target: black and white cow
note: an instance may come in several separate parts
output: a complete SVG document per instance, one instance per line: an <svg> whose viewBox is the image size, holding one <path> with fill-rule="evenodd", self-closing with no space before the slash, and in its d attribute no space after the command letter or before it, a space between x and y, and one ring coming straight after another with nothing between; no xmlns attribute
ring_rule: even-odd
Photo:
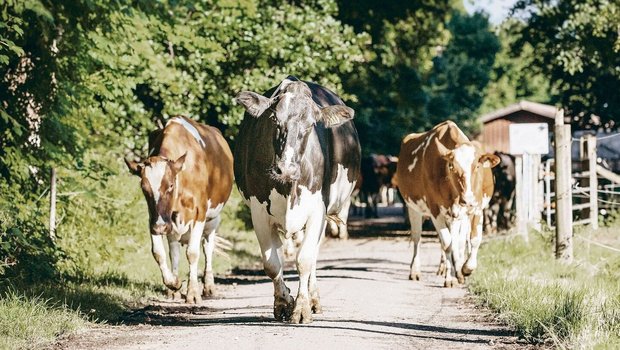
<svg viewBox="0 0 620 350"><path fill-rule="evenodd" d="M345 230L351 194L359 174L360 160L360 147L357 132L352 121L354 111L345 105L337 95L324 87L289 76L264 96L253 92L240 92L235 100L247 110L236 141L234 170L237 186L251 210L252 220L261 249L265 271L274 283L274 314L276 319L290 321L294 323L307 323L312 321L312 312L321 313L316 276L316 265L319 247L328 217L338 222L339 230ZM293 236L302 242L295 258L299 277L299 289L296 300L291 297L283 279L282 239Z"/></svg>

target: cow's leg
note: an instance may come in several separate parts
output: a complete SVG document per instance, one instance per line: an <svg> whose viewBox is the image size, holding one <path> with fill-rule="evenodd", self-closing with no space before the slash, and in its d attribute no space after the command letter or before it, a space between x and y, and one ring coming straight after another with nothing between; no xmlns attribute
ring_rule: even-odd
<svg viewBox="0 0 620 350"><path fill-rule="evenodd" d="M189 265L189 279L186 299L186 303L199 303L201 300L200 288L198 280L198 263L200 255L200 245L202 240L205 224L205 222L196 222L191 229L190 236L186 253Z"/></svg>
<svg viewBox="0 0 620 350"><path fill-rule="evenodd" d="M325 219L325 210L323 209L320 213L312 216L306 224L306 228L304 240L298 252L297 259L297 268L299 275L299 288L291 321L293 323L308 323L312 321L312 310L310 305L309 294L310 290L309 286L311 273L316 267L316 262L318 255L318 246L326 224ZM315 280L314 285L314 289L318 292Z"/></svg>
<svg viewBox="0 0 620 350"><path fill-rule="evenodd" d="M463 276L468 276L476 269L477 265L477 253L482 239L483 221L483 217L480 215L475 215L472 219L472 231L470 241L470 252L467 260L462 269Z"/></svg>
<svg viewBox="0 0 620 350"><path fill-rule="evenodd" d="M445 276L444 287L451 287L456 284L455 279L454 272L455 270L453 264L453 241L451 233L449 229L443 216L440 216L436 218L431 217L434 225L438 233L442 249L445 255L446 260L444 276Z"/></svg>
<svg viewBox="0 0 620 350"><path fill-rule="evenodd" d="M175 279L178 279L179 273L178 267L179 265L180 253L181 243L176 239L175 239L174 235L169 235L167 236L169 247L169 251L172 273ZM174 299L172 300L177 300L181 299L181 292L177 289L172 289L168 288L168 297Z"/></svg>
<svg viewBox="0 0 620 350"><path fill-rule="evenodd" d="M205 265L203 277L203 287L202 296L207 297L215 295L215 286L213 270L212 266L213 262L213 255L215 247L215 242L217 234L216 232L221 220L219 216L206 223L204 230L203 249L205 256Z"/></svg>
<svg viewBox="0 0 620 350"><path fill-rule="evenodd" d="M162 235L151 235L152 247L152 253L154 258L158 264L161 272L163 281L166 286L171 289L177 291L181 286L181 281L173 273L167 266L167 258Z"/></svg>
<svg viewBox="0 0 620 350"><path fill-rule="evenodd" d="M465 262L465 251L468 237L471 231L471 221L467 215L463 215L454 219L449 226L452 239L452 254L454 273L459 283L464 283L464 277L462 271L463 266Z"/></svg>
<svg viewBox="0 0 620 350"><path fill-rule="evenodd" d="M343 205L337 216L341 220L338 224L338 235L340 239L345 240L349 238L348 230L347 225L348 218L350 205L351 205L351 201L346 201Z"/></svg>
<svg viewBox="0 0 620 350"><path fill-rule="evenodd" d="M322 313L322 307L320 303L320 299L319 290L317 283L316 271L317 259L315 258L313 262L310 276L309 281L310 303L312 312L318 314ZM316 256L318 259L318 253L321 245L322 237L321 236L317 245L316 250Z"/></svg>
<svg viewBox="0 0 620 350"><path fill-rule="evenodd" d="M437 275L444 275L446 271L446 257L445 252L442 248L441 250L441 253L439 266L437 271Z"/></svg>
<svg viewBox="0 0 620 350"><path fill-rule="evenodd" d="M290 295L290 291L286 286L283 279L283 261L282 244L277 229L271 226L266 210L252 210L252 220L255 232L260 246L265 272L270 279L272 279L274 286L274 316L276 320L284 321L288 321L291 317L294 301Z"/></svg>
<svg viewBox="0 0 620 350"><path fill-rule="evenodd" d="M419 281L421 276L420 262L419 251L419 245L421 238L423 217L421 213L413 209L409 208L408 210L411 226L411 236L413 244L413 255L412 260L410 266L410 272L409 279L412 280Z"/></svg>

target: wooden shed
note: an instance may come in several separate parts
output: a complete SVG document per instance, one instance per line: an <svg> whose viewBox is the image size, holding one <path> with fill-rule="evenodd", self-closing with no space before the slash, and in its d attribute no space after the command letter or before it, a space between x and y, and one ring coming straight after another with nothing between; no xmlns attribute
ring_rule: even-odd
<svg viewBox="0 0 620 350"><path fill-rule="evenodd" d="M476 138L486 146L486 150L490 152L498 151L508 153L510 144L509 135L509 125L515 123L548 123L550 132L552 131L557 108L554 106L523 100L519 102L486 114L479 117L479 120L482 124L481 134Z"/></svg>

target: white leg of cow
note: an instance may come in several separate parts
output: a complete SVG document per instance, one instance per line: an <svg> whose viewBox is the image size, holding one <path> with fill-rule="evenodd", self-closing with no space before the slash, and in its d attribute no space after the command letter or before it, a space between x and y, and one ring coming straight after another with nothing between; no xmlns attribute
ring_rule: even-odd
<svg viewBox="0 0 620 350"><path fill-rule="evenodd" d="M205 256L205 265L203 277L203 290L202 295L205 297L209 297L215 295L215 285L212 265L213 263L213 255L215 247L216 231L220 223L220 217L218 216L205 224L203 245L203 249Z"/></svg>
<svg viewBox="0 0 620 350"><path fill-rule="evenodd" d="M179 272L178 268L179 264L181 243L173 237L175 235L169 235L167 236L169 248L170 261L173 275L176 280L178 280ZM177 300L181 299L181 294L179 290L172 289L168 289L168 297L174 299L172 300Z"/></svg>
<svg viewBox="0 0 620 350"><path fill-rule="evenodd" d="M450 231L452 238L452 255L454 272L459 284L460 283L464 283L464 277L462 272L462 268L465 262L465 253L467 238L471 231L471 223L467 215L462 216L454 219L453 220L450 226Z"/></svg>
<svg viewBox="0 0 620 350"><path fill-rule="evenodd" d="M483 222L483 217L479 215L475 215L472 221L473 231L470 241L471 248L470 253L466 262L463 267L462 271L465 276L469 276L477 267L477 253L482 240Z"/></svg>
<svg viewBox="0 0 620 350"><path fill-rule="evenodd" d="M166 286L171 289L177 290L181 287L181 283L177 276L174 275L172 271L168 268L167 261L166 253L164 245L163 236L161 235L151 235L152 247L152 253L154 258L158 264L161 272L163 281Z"/></svg>
<svg viewBox="0 0 620 350"><path fill-rule="evenodd" d="M453 242L451 233L446 224L445 218L442 215L437 218L432 218L433 223L438 233L440 239L441 247L445 255L446 260L445 271L444 277L445 275L444 287L453 287L456 283L454 274L453 257L452 253L453 247Z"/></svg>
<svg viewBox="0 0 620 350"><path fill-rule="evenodd" d="M310 290L309 286L311 273L316 267L316 262L318 254L318 247L320 239L325 228L325 213L324 209L321 213L313 215L306 224L306 228L304 240L298 252L297 259L297 268L299 276L299 288L291 321L293 323L308 323L312 321L312 310L310 306L309 294Z"/></svg>
<svg viewBox="0 0 620 350"><path fill-rule="evenodd" d="M311 306L311 310L313 313L320 314L322 313L322 307L320 303L320 296L319 289L317 284L316 269L318 255L321 244L322 238L322 234L319 239L319 243L317 244L316 251L316 257L313 262L309 282L310 302Z"/></svg>
<svg viewBox="0 0 620 350"><path fill-rule="evenodd" d="M294 305L294 301L290 294L290 290L286 286L283 279L283 268L282 263L284 262L281 245L282 245L278 231L270 225L266 211L252 210L252 220L255 231L260 247L265 271L268 277L272 279L274 286L274 316L276 320L287 321L290 319Z"/></svg>
<svg viewBox="0 0 620 350"><path fill-rule="evenodd" d="M442 248L441 250L441 253L439 266L437 271L437 275L444 275L446 270L446 257L445 252Z"/></svg>
<svg viewBox="0 0 620 350"><path fill-rule="evenodd" d="M191 229L191 232L186 253L189 265L189 279L186 299L186 303L199 303L201 300L200 286L198 280L198 263L200 255L200 246L204 230L205 224L204 222L196 222Z"/></svg>
<svg viewBox="0 0 620 350"><path fill-rule="evenodd" d="M413 244L413 255L412 260L410 266L410 272L409 279L412 280L419 281L421 276L420 262L419 249L419 245L421 238L423 217L422 214L415 210L409 208L408 210L411 226L411 236Z"/></svg>
<svg viewBox="0 0 620 350"><path fill-rule="evenodd" d="M349 238L348 230L347 226L349 211L351 203L351 201L345 201L340 211L337 216L341 220L338 224L338 235L340 239L345 240Z"/></svg>

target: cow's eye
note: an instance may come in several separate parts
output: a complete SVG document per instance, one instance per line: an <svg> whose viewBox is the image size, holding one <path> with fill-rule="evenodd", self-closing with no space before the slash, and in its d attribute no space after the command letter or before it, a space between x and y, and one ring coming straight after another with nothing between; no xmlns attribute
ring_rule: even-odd
<svg viewBox="0 0 620 350"><path fill-rule="evenodd" d="M451 163L449 163L448 166L449 170L452 171L454 170L454 165Z"/></svg>
<svg viewBox="0 0 620 350"><path fill-rule="evenodd" d="M174 185L172 184L170 184L167 190L169 192L170 192L174 189Z"/></svg>

